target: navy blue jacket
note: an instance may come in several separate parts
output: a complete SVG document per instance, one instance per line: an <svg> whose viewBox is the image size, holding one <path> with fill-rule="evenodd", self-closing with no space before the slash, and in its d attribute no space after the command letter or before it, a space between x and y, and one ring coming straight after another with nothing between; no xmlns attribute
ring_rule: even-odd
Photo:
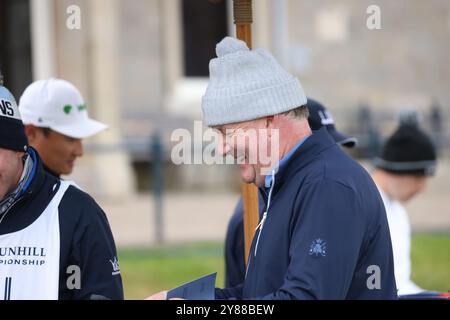
<svg viewBox="0 0 450 320"><path fill-rule="evenodd" d="M244 235L243 212L243 199L241 197L228 224L225 241L225 287L227 288L234 287L242 283L245 278L245 242ZM259 195L259 210L261 210L264 206L263 198Z"/></svg>
<svg viewBox="0 0 450 320"><path fill-rule="evenodd" d="M113 267L112 262L117 256L114 240L105 213L89 195L75 187L70 186L64 195L59 206L60 240L60 246L59 299L123 299L123 289L121 276ZM45 209L58 190L60 183L60 179L46 172L36 151L32 150L28 151L33 157L36 170L30 184L24 193L10 209L0 226L0 235L14 232L24 229L35 221ZM72 274L66 272L69 265L76 265L80 267L81 275L81 289L68 289L66 284L68 278Z"/></svg>
<svg viewBox="0 0 450 320"><path fill-rule="evenodd" d="M256 256L255 247L258 231L256 233L252 244L247 275L243 283L233 288L216 289L216 299L397 299L391 242L384 205L376 187L368 173L336 145L324 128L314 132L276 174L270 206L260 237ZM263 205L261 212L266 211L267 197L266 190L260 189ZM375 276L379 278L380 287L373 287L374 268L380 268Z"/></svg>

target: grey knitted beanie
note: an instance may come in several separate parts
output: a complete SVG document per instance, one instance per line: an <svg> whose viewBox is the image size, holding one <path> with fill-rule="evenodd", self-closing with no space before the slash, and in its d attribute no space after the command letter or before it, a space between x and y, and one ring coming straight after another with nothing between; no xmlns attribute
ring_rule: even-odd
<svg viewBox="0 0 450 320"><path fill-rule="evenodd" d="M289 111L307 104L307 99L300 83L296 78L283 69L269 52L263 49L250 50L243 41L230 37L225 37L216 47L217 58L212 59L209 64L210 80L202 101L202 108L205 123L209 126L214 126L252 120Z"/></svg>

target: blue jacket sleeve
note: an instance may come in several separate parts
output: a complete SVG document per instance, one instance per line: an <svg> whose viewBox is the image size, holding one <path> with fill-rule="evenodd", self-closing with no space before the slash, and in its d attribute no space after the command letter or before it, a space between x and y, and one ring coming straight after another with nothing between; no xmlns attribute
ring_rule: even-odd
<svg viewBox="0 0 450 320"><path fill-rule="evenodd" d="M76 239L76 244L80 250L82 277L82 287L79 293L80 298L97 299L123 299L123 291L119 265L114 240L105 213L98 207L91 215L90 223L86 228L84 233L80 234L80 238Z"/></svg>
<svg viewBox="0 0 450 320"><path fill-rule="evenodd" d="M225 287L233 287L243 282L245 277L245 248L244 239L243 216L243 202L241 197L230 220L228 226L225 241Z"/></svg>
<svg viewBox="0 0 450 320"><path fill-rule="evenodd" d="M122 283L114 239L106 216L104 212L90 196L79 190L72 188L61 204L59 209L65 211L63 216L66 218L71 215L78 216L77 221L71 223L70 220L60 222L63 227L61 232L71 233L70 246L67 246L68 253L61 252L69 256L69 260L68 264L74 264L80 267L81 275L81 289L65 290L71 295L64 297L70 299L124 299Z"/></svg>
<svg viewBox="0 0 450 320"><path fill-rule="evenodd" d="M223 289L217 288L215 290L215 299L218 300L241 300L242 296L243 284L241 284L237 286L232 288L227 288Z"/></svg>

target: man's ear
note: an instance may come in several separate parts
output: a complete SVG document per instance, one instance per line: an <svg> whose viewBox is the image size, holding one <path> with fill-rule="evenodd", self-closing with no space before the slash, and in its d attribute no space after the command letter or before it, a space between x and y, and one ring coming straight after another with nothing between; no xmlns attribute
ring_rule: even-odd
<svg viewBox="0 0 450 320"><path fill-rule="evenodd" d="M272 114L271 116L267 116L266 119L266 128L272 128L273 124L274 117Z"/></svg>
<svg viewBox="0 0 450 320"><path fill-rule="evenodd" d="M26 152L17 152L17 157L20 159L24 158L24 157L26 154Z"/></svg>
<svg viewBox="0 0 450 320"><path fill-rule="evenodd" d="M25 133L30 144L33 143L36 139L38 132L38 128L31 124L27 124L26 126L25 124Z"/></svg>

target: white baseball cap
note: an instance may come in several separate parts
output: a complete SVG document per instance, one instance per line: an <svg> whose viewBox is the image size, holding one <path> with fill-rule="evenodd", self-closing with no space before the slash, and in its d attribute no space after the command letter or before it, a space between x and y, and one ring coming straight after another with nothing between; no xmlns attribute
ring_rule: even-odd
<svg viewBox="0 0 450 320"><path fill-rule="evenodd" d="M84 100L78 89L72 84L64 80L51 78L47 80L39 80L29 85L20 98L19 105L19 110L22 116L22 120L24 124L32 124L38 127L44 127L49 128L57 132L73 138L82 139L92 136L106 129L108 126L102 123L89 118Z"/></svg>

